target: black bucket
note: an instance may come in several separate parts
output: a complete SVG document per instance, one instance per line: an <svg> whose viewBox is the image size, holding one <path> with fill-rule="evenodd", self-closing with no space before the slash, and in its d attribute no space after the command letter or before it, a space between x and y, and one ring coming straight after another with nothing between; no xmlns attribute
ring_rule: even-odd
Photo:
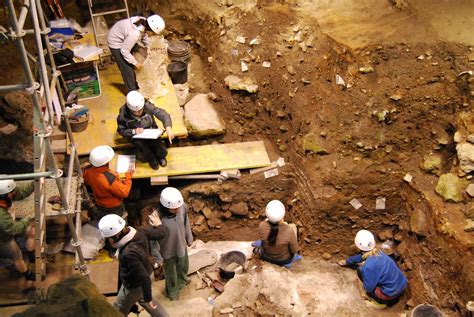
<svg viewBox="0 0 474 317"><path fill-rule="evenodd" d="M167 67L167 70L173 84L183 84L187 82L187 63L180 61L173 61L175 62L171 62Z"/></svg>
<svg viewBox="0 0 474 317"><path fill-rule="evenodd" d="M444 315L437 307L427 304L423 304L416 306L413 310L410 317L444 317Z"/></svg>
<svg viewBox="0 0 474 317"><path fill-rule="evenodd" d="M235 271L231 270L228 269L228 266L233 263L234 263L240 266L244 269L245 269L246 257L244 253L239 251L231 251L221 255L218 264L220 276L224 279L230 279L234 277L235 273Z"/></svg>

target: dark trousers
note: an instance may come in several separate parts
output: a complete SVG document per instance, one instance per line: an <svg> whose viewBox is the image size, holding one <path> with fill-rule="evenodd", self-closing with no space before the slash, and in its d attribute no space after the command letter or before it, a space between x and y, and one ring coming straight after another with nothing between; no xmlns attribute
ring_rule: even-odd
<svg viewBox="0 0 474 317"><path fill-rule="evenodd" d="M366 291L367 295L379 303L391 306L397 303L399 299L402 294L401 294L394 296L388 296L382 293L381 289L377 286L373 293L370 293ZM359 266L357 269L357 274L359 278L362 282L364 281L362 272L361 271ZM379 294L380 296L376 295Z"/></svg>
<svg viewBox="0 0 474 317"><path fill-rule="evenodd" d="M185 256L180 258L176 257L169 258L164 260L164 266L165 284L167 296L172 299L177 299L179 295L180 290L184 287L189 283L189 277L188 279L187 274L189 267L189 261L188 256L186 251Z"/></svg>
<svg viewBox="0 0 474 317"><path fill-rule="evenodd" d="M160 160L166 158L168 152L163 142L160 138L156 139L133 139L132 137L131 142L134 146L137 152L137 154L141 154L146 162L151 163L156 163Z"/></svg>
<svg viewBox="0 0 474 317"><path fill-rule="evenodd" d="M136 75L135 73L134 66L126 61L123 57L120 51L120 49L114 49L110 48L111 53L114 57L117 64L121 73L123 80L126 86L128 91L137 90L139 89L138 85L136 81Z"/></svg>

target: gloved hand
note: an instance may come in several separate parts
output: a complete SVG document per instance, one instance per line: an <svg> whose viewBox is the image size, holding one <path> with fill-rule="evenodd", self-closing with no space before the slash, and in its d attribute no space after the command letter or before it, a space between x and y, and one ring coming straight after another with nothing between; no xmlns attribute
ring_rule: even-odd
<svg viewBox="0 0 474 317"><path fill-rule="evenodd" d="M162 224L161 220L156 210L154 210L149 216L149 224L154 227L156 227Z"/></svg>

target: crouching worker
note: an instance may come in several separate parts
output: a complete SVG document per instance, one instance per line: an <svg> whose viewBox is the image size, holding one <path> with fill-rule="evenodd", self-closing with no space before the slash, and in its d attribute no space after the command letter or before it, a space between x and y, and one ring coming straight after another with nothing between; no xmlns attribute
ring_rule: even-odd
<svg viewBox="0 0 474 317"><path fill-rule="evenodd" d="M0 257L5 260L12 262L15 268L19 273L23 274L26 280L35 280L35 275L32 271L28 269L17 241L25 236L26 238L26 249L28 253L28 259L30 263L34 262L35 236L35 229L32 223L32 219L28 216L16 221L10 213L9 210L12 205L13 200L20 200L29 196L34 191L34 185L32 181L24 185L17 186L15 181L11 180L0 180Z"/></svg>
<svg viewBox="0 0 474 317"><path fill-rule="evenodd" d="M89 160L92 166L84 170L84 179L85 185L89 187L92 191L98 214L92 215L93 220L99 220L104 216L108 214L116 214L120 216L125 216L125 209L123 203L123 199L128 197L132 184L132 176L134 172L134 167L132 164L125 175L125 179L121 180L118 173L109 168L109 163L114 157L114 150L109 146L103 146L95 147L90 153Z"/></svg>
<svg viewBox="0 0 474 317"><path fill-rule="evenodd" d="M369 297L375 301L379 308L383 308L387 305L392 305L396 303L404 291L407 285L407 279L398 267L394 260L378 249L373 235L370 231L364 230L359 230L355 237L355 244L363 253L358 254L337 262L341 266L356 267L358 276L363 283L363 287Z"/></svg>
<svg viewBox="0 0 474 317"><path fill-rule="evenodd" d="M252 244L258 247L261 259L282 266L290 267L292 262L301 259L301 256L297 254L299 248L297 238L296 226L293 224L290 225L284 221L285 212L285 208L282 202L278 200L272 200L267 204L265 212L267 219L259 224L258 230L261 241L261 246L259 242Z"/></svg>
<svg viewBox="0 0 474 317"><path fill-rule="evenodd" d="M150 252L149 240L157 240L165 238L168 234L168 229L161 224L156 227L144 228L137 230L130 226L126 226L125 220L117 215L112 214L103 217L98 224L101 234L104 238L108 238L113 247L119 250L119 273L122 284L116 299L113 305L123 314L127 316L136 302L139 302L151 316L155 317L160 316L168 316L167 312L156 299L152 297L152 282L151 275L153 271L152 264L149 262Z"/></svg>
<svg viewBox="0 0 474 317"><path fill-rule="evenodd" d="M134 146L138 154L143 156L146 162L148 162L151 168L157 170L160 166L165 167L167 164L166 155L167 157L167 150L161 138L151 139L140 138L140 134L144 133L144 129L157 129L158 127L155 121L154 116L162 122L167 134L170 145L174 137L172 130L172 123L170 115L163 109L154 106L149 100L145 100L144 96L139 91L130 91L127 95L127 103L121 107L117 120L117 130L120 135L129 139Z"/></svg>
<svg viewBox="0 0 474 317"><path fill-rule="evenodd" d="M193 242L193 238L187 213L187 208L182 195L179 190L173 187L167 187L161 192L160 199L160 217L163 225L169 229L169 235L164 239L159 241L160 249L161 254L164 260L164 271L167 296L172 300L179 299L179 294L182 288L189 284L190 280L187 276L189 265L187 250L187 246L191 246Z"/></svg>

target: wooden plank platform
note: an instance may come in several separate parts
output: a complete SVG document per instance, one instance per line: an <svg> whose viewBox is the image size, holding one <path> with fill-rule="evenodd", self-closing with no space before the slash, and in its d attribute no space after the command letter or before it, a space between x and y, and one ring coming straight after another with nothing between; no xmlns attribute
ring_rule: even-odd
<svg viewBox="0 0 474 317"><path fill-rule="evenodd" d="M130 143L125 140L116 132L117 126L116 119L119 113L120 107L126 103L126 96L124 93L125 87L121 76L117 66L115 65L109 65L107 69L100 71L100 78L102 93L101 97L80 101L79 103L89 106L91 116L86 130L82 132L74 133L74 138L79 155L87 155L95 147L101 145L109 145L114 148L130 147ZM176 137L181 138L185 138L188 134L184 122L183 116L171 81L168 77L167 84L168 93L163 97L157 98L151 101L157 106L164 109L170 114L173 124L173 131ZM156 120L159 126L162 127L161 122ZM167 137L165 132L163 137Z"/></svg>
<svg viewBox="0 0 474 317"><path fill-rule="evenodd" d="M25 199L19 201L15 201L12 206L11 211L15 216L17 218L21 218L27 216L34 217L34 195L33 193ZM46 181L46 187L45 191L46 199L59 194L55 180L48 178ZM71 189L69 195L69 204L76 204L77 182L77 177L73 176L71 180ZM64 216L58 210L54 210L52 205L50 203L46 203L46 217ZM67 178L65 177L60 178L63 185L64 191L66 186Z"/></svg>
<svg viewBox="0 0 474 317"><path fill-rule="evenodd" d="M271 164L263 141L253 141L251 142L204 145L199 146L177 147L169 148L169 152L167 157L168 163L167 167L154 170L149 167L148 163L141 162L137 162L135 172L132 178L147 178L159 176L167 176L191 174L202 173L217 172L228 169L246 169L267 166ZM111 166L116 166L116 158L111 164Z"/></svg>

